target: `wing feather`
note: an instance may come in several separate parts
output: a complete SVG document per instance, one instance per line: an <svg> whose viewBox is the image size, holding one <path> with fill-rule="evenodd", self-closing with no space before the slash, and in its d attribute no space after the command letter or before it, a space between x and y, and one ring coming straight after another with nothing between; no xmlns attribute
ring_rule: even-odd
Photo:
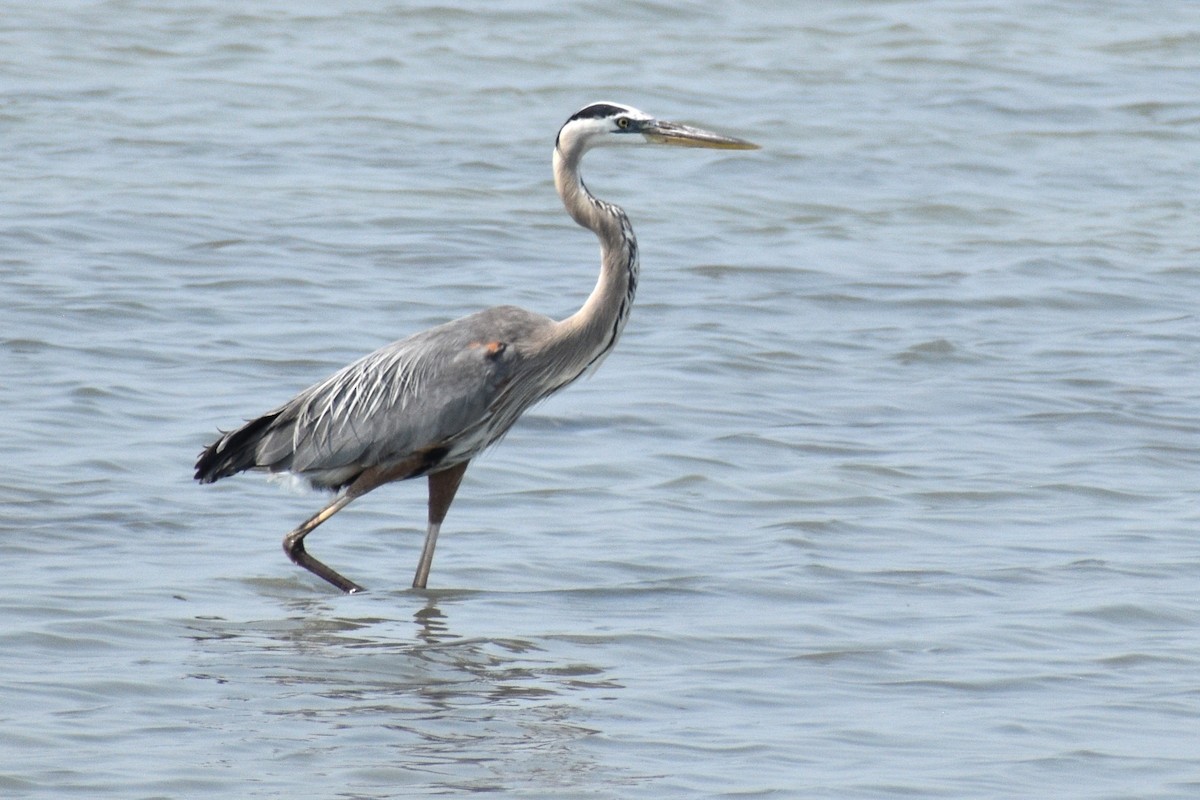
<svg viewBox="0 0 1200 800"><path fill-rule="evenodd" d="M499 307L448 323L386 346L353 363L305 391L281 409L277 427L260 441L260 464L287 460L287 470L300 473L397 462L426 448L469 444L473 433L486 429L495 411L494 404L507 384L521 374L522 348L507 345L498 356L485 346L491 342L524 342L552 320L514 307Z"/></svg>

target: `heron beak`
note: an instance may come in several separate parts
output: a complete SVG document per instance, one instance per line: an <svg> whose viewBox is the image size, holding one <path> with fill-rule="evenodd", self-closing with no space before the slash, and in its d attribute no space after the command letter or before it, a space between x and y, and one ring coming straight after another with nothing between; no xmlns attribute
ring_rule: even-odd
<svg viewBox="0 0 1200 800"><path fill-rule="evenodd" d="M651 119L640 131L648 142L658 144L687 147L740 150L760 149L758 145L745 140L675 123Z"/></svg>

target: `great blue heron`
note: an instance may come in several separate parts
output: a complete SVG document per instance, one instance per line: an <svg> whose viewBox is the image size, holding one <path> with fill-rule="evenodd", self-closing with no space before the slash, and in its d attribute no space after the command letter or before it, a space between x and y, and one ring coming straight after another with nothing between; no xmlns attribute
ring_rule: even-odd
<svg viewBox="0 0 1200 800"><path fill-rule="evenodd" d="M568 213L580 225L596 233L601 245L601 270L594 289L578 311L561 322L511 305L491 308L394 342L351 364L277 408L221 436L198 456L195 478L205 484L250 469L292 473L317 488L344 492L284 538L283 548L291 560L349 594L362 588L305 552L304 537L353 500L388 482L428 476L428 528L412 587L425 588L440 527L471 458L502 437L527 408L595 368L613 348L626 323L638 279L638 247L629 220L620 208L590 194L578 172L583 153L597 145L633 142L724 149L757 149L751 142L661 120L628 106L607 102L588 105L571 116L558 132L553 155L554 183Z"/></svg>

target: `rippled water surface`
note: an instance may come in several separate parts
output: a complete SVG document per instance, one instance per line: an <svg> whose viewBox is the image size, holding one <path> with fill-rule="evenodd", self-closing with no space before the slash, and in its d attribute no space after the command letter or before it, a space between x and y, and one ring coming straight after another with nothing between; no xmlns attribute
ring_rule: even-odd
<svg viewBox="0 0 1200 800"><path fill-rule="evenodd" d="M1200 236L1200 5L936 2L456 4L63 2L8 5L0 16L0 448L0 793L7 797L399 797L491 791L514 797L1194 797L1200 794L1200 472ZM574 109L607 98L759 141L759 153L635 149L594 152L586 164L589 187L626 207L640 236L644 275L626 336L598 374L531 411L499 448L473 464L444 529L428 592L409 591L425 518L423 485L391 485L355 503L311 538L312 550L372 591L341 597L284 558L279 539L324 501L245 476L201 488L190 479L194 454L214 436L387 341L488 305L509 302L565 317L595 281L596 243L561 212L548 171L553 133Z"/></svg>

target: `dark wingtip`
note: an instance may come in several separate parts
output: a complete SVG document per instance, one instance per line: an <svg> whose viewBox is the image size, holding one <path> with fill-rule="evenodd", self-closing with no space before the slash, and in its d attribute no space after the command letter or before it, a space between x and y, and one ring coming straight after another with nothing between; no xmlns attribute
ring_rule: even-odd
<svg viewBox="0 0 1200 800"><path fill-rule="evenodd" d="M218 474L217 454L219 446L224 442L228 434L223 431L218 431L220 435L217 440L202 450L198 455L195 464L194 479L202 484L211 484L225 475Z"/></svg>
<svg viewBox="0 0 1200 800"><path fill-rule="evenodd" d="M219 431L220 435L214 442L202 450L195 463L195 479L202 484L208 484L257 466L257 446L263 435L279 415L278 410L253 420L230 432Z"/></svg>

